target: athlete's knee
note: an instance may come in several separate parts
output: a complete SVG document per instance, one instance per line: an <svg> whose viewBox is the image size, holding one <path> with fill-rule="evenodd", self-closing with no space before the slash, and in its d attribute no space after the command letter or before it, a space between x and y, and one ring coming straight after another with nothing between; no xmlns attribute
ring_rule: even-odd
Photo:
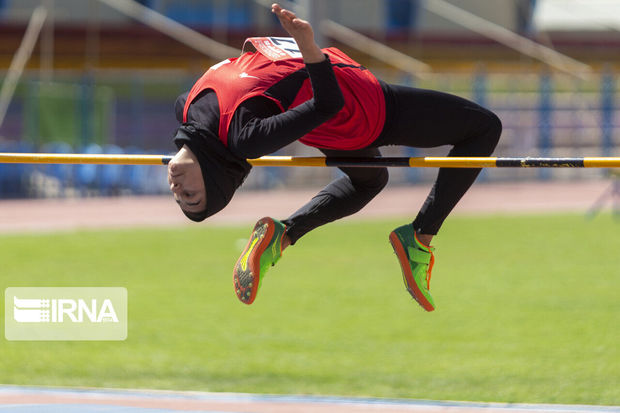
<svg viewBox="0 0 620 413"><path fill-rule="evenodd" d="M377 172L376 183L376 187L379 191L383 189L387 184L389 180L389 176L388 169L386 168L379 168Z"/></svg>
<svg viewBox="0 0 620 413"><path fill-rule="evenodd" d="M493 112L487 109L482 108L479 112L481 118L478 123L478 129L475 134L476 137L479 142L484 148L480 148L486 153L490 154L496 147L499 141L502 131L503 126L500 118Z"/></svg>
<svg viewBox="0 0 620 413"><path fill-rule="evenodd" d="M389 174L387 168L380 168L376 169L376 173L372 183L371 188L374 192L379 193L387 185L389 178Z"/></svg>
<svg viewBox="0 0 620 413"><path fill-rule="evenodd" d="M503 127L501 119L493 112L489 111L488 110L490 134L494 140L496 145L500 138L502 131Z"/></svg>
<svg viewBox="0 0 620 413"><path fill-rule="evenodd" d="M354 176L349 175L350 179L357 190L362 190L373 195L378 193L387 185L389 178L389 174L387 168L365 168L363 176L358 175Z"/></svg>

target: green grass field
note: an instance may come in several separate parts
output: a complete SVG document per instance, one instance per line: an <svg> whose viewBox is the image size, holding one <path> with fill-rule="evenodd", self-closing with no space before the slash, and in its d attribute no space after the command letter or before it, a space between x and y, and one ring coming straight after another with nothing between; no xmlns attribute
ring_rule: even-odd
<svg viewBox="0 0 620 413"><path fill-rule="evenodd" d="M607 215L588 222L580 214L513 217L457 217L449 219L435 243L437 261L431 286L438 310L427 314L405 293L398 264L388 242L388 232L405 221L341 222L322 227L292 246L267 276L256 302L250 307L238 302L232 289L231 271L251 226L222 228L205 225L189 229L104 231L0 236L0 287L19 286L125 286L129 295L129 336L125 342L18 342L0 341L0 383L243 392L373 396L452 400L603 404L620 405L620 224Z"/></svg>

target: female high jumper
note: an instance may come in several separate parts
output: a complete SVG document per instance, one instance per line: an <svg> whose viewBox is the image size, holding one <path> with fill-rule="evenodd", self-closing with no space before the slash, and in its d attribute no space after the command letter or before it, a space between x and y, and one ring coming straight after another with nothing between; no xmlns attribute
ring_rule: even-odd
<svg viewBox="0 0 620 413"><path fill-rule="evenodd" d="M246 40L241 56L225 60L211 67L196 83L191 90L176 99L176 115L181 124L173 140L179 150L168 165L168 180L175 199L187 217L194 221L201 221L223 209L249 173L252 166L245 160L270 154L295 141L317 148L327 156L375 157L380 155L379 147L391 145L425 148L451 144L450 156L490 156L497 144L502 130L501 121L494 113L468 100L445 93L387 84L336 48L319 49L311 25L277 4L272 4L272 11L292 38L253 38ZM359 211L384 188L388 181L388 171L384 168L342 167L345 175L330 183L306 204L286 219L262 218L255 225L247 245L233 269L234 288L238 298L247 305L253 302L268 268L277 262L286 248L296 243L303 235L322 225ZM440 169L434 185L414 221L394 229L388 236L400 263L406 289L425 310L432 311L436 307L429 291L434 257L430 243L451 211L476 179L481 169Z"/></svg>

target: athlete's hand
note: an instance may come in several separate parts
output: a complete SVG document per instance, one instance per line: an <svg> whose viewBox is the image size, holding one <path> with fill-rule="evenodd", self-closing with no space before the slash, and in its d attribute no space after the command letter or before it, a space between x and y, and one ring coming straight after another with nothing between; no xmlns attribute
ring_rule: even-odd
<svg viewBox="0 0 620 413"><path fill-rule="evenodd" d="M278 4L274 3L272 6L272 11L278 18L283 27L295 40L306 63L317 63L324 60L325 57L314 40L314 33L312 27L309 22L298 18L292 11L284 9Z"/></svg>
<svg viewBox="0 0 620 413"><path fill-rule="evenodd" d="M279 4L275 3L272 6L272 11L278 18L283 27L291 36L295 38L298 43L314 43L314 35L313 30L309 22L298 18L293 11L283 9Z"/></svg>

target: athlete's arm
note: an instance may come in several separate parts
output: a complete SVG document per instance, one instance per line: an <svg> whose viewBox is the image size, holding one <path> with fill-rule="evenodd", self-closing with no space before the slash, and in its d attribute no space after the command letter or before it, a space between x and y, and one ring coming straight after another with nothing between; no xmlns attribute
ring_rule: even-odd
<svg viewBox="0 0 620 413"><path fill-rule="evenodd" d="M250 98L239 106L232 117L228 134L228 146L232 153L240 158L254 158L275 152L300 138L331 117L341 109L344 102L329 60L316 64L308 64L307 68L314 91L315 97L294 108L282 113L279 107L270 99L263 97ZM218 134L219 124L219 109L216 94L211 90L204 90L189 106L186 120L200 123L205 128L211 130L214 134ZM187 97L187 93L179 96L175 105L177 115L182 121L182 111ZM295 96L297 92L293 86L290 95ZM176 142L180 148L184 142Z"/></svg>
<svg viewBox="0 0 620 413"><path fill-rule="evenodd" d="M316 43L312 27L307 21L297 18L293 12L282 8L275 2L272 6L272 11L279 19L282 25L295 40L303 57L313 90L314 97L300 105L281 113L278 107L268 99L261 97L252 98L240 105L232 118L228 135L228 147L238 157L255 158L272 153L299 139L335 115L344 105L344 99L329 60Z"/></svg>
<svg viewBox="0 0 620 413"><path fill-rule="evenodd" d="M300 105L282 112L275 103L264 97L251 98L241 104L235 112L231 121L228 134L228 147L237 157L255 158L272 153L286 146L302 137L335 115L344 105L344 99L328 58L322 62L313 64L306 64L312 86L314 97Z"/></svg>

